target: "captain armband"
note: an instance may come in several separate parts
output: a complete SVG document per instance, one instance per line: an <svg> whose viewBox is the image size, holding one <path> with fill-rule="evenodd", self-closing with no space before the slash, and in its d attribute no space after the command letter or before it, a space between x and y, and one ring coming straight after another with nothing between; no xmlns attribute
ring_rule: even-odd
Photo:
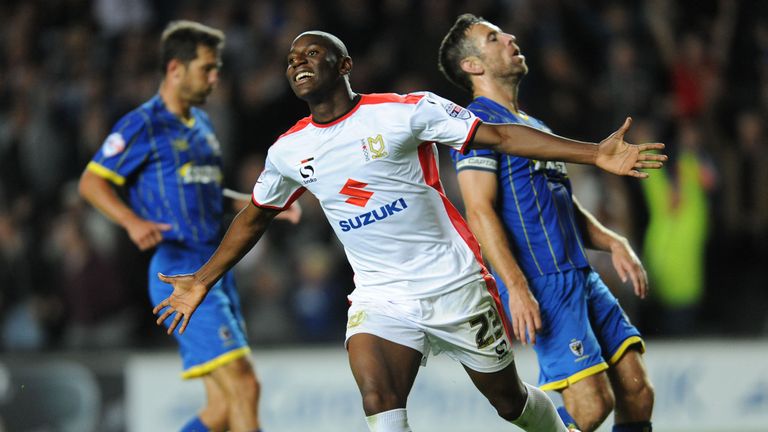
<svg viewBox="0 0 768 432"><path fill-rule="evenodd" d="M473 156L462 159L457 162L456 167L457 171L460 171L464 169L471 169L489 171L496 172L498 168L498 161L493 158L477 156Z"/></svg>

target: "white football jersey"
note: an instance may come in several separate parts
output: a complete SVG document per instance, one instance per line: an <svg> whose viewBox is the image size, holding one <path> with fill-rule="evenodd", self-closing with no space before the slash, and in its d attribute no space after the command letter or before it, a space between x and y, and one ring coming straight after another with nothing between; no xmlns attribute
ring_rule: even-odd
<svg viewBox="0 0 768 432"><path fill-rule="evenodd" d="M480 256L479 245L460 214L444 195L438 172L435 143L442 143L461 151L468 145L481 121L469 111L432 93L363 95L350 112L331 123L319 124L308 117L301 120L270 147L263 172L254 186L253 201L257 206L284 210L307 189L316 196L342 244L355 274L355 289L350 298L376 298L417 299L444 293L481 278L486 272Z"/></svg>

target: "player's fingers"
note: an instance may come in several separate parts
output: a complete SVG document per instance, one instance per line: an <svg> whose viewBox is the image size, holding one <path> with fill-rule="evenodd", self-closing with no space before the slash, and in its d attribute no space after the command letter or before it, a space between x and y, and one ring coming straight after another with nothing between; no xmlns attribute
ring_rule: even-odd
<svg viewBox="0 0 768 432"><path fill-rule="evenodd" d="M518 319L514 319L512 320L513 332L514 336L517 340L522 341L522 339L520 335L520 323Z"/></svg>
<svg viewBox="0 0 768 432"><path fill-rule="evenodd" d="M627 273L626 271L621 264L619 264L615 266L617 272L619 276L621 281L625 283L627 280Z"/></svg>
<svg viewBox="0 0 768 432"><path fill-rule="evenodd" d="M622 136L623 136L630 127L632 123L632 119L631 117L627 117L621 127L617 130L617 135Z"/></svg>
<svg viewBox="0 0 768 432"><path fill-rule="evenodd" d="M642 179L647 178L649 175L646 173L638 171L634 169L629 171L628 171L626 175L629 176Z"/></svg>
<svg viewBox="0 0 768 432"><path fill-rule="evenodd" d="M641 298L645 298L647 292L648 282L647 278L647 274L641 265L638 272L638 286L636 289L636 295Z"/></svg>
<svg viewBox="0 0 768 432"><path fill-rule="evenodd" d="M156 321L157 326L158 325L162 325L162 324L169 316L175 312L175 311L172 307L168 307L163 313L163 314L158 317Z"/></svg>
<svg viewBox="0 0 768 432"><path fill-rule="evenodd" d="M647 161L666 162L669 158L665 155L654 153L648 153L640 152L637 156L637 160L640 161Z"/></svg>
<svg viewBox="0 0 768 432"><path fill-rule="evenodd" d="M177 311L173 318L173 319L167 330L167 334L171 335L178 325L181 320L183 316L183 312Z"/></svg>
<svg viewBox="0 0 768 432"><path fill-rule="evenodd" d="M663 167L663 163L661 162L654 162L638 161L634 164L634 168L639 169L659 169Z"/></svg>
<svg viewBox="0 0 768 432"><path fill-rule="evenodd" d="M527 329L529 339L531 344L535 344L536 336L536 331L534 317L529 317Z"/></svg>
<svg viewBox="0 0 768 432"><path fill-rule="evenodd" d="M155 226L161 231L168 231L172 229L172 225L170 224L163 223L159 223Z"/></svg>
<svg viewBox="0 0 768 432"><path fill-rule="evenodd" d="M178 332L180 335L183 334L186 328L189 321L189 317L185 315L182 322L181 327L180 327Z"/></svg>
<svg viewBox="0 0 768 432"><path fill-rule="evenodd" d="M645 152L655 150L662 150L666 147L664 143L644 143L642 144L638 144L639 150L641 152ZM666 160L668 156L661 154L655 154L655 155L663 158L662 160ZM648 155L653 155L652 153Z"/></svg>
<svg viewBox="0 0 768 432"><path fill-rule="evenodd" d="M632 283L635 292L638 296L641 289L641 285L640 278L638 273L633 269L629 271L629 273Z"/></svg>
<svg viewBox="0 0 768 432"><path fill-rule="evenodd" d="M156 315L164 308L169 305L169 302L167 298L156 305L153 309L153 314Z"/></svg>

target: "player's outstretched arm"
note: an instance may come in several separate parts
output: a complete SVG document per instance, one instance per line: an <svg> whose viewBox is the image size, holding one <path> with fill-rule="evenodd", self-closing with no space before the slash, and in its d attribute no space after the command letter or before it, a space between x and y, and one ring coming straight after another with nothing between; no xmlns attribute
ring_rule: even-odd
<svg viewBox="0 0 768 432"><path fill-rule="evenodd" d="M173 320L168 328L168 334L172 333L180 323L179 334L183 333L192 315L213 285L247 253L256 243L266 230L269 224L278 212L273 210L261 208L251 204L240 211L231 224L218 248L207 262L193 274L173 276L157 275L161 280L173 285L173 291L169 297L163 300L154 307L153 314L158 315L157 324L161 325L165 320L175 313Z"/></svg>
<svg viewBox="0 0 768 432"><path fill-rule="evenodd" d="M630 144L624 141L624 136L632 121L628 117L624 124L615 132L598 144L574 140L545 132L521 124L496 124L484 123L479 126L470 148L488 148L496 151L534 159L559 161L595 165L611 173L641 178L647 177L647 173L641 172L637 169L659 169L667 159L666 155L648 152L663 149L665 144L653 143L637 145Z"/></svg>

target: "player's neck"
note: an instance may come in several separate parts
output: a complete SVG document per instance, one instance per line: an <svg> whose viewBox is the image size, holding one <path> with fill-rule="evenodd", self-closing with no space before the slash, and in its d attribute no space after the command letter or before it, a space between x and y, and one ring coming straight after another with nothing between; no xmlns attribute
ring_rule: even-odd
<svg viewBox="0 0 768 432"><path fill-rule="evenodd" d="M487 80L480 80L473 83L474 88L473 95L476 98L481 96L492 100L504 106L512 112L517 114L519 111L518 96L519 82L510 83Z"/></svg>
<svg viewBox="0 0 768 432"><path fill-rule="evenodd" d="M353 109L359 99L359 95L353 92L348 85L343 88L333 92L317 101L308 101L309 108L312 116L312 120L318 123L329 123L343 116Z"/></svg>
<svg viewBox="0 0 768 432"><path fill-rule="evenodd" d="M191 112L191 104L188 103L182 100L173 89L164 82L160 86L159 93L167 110L178 117L185 122L189 121L192 117Z"/></svg>

